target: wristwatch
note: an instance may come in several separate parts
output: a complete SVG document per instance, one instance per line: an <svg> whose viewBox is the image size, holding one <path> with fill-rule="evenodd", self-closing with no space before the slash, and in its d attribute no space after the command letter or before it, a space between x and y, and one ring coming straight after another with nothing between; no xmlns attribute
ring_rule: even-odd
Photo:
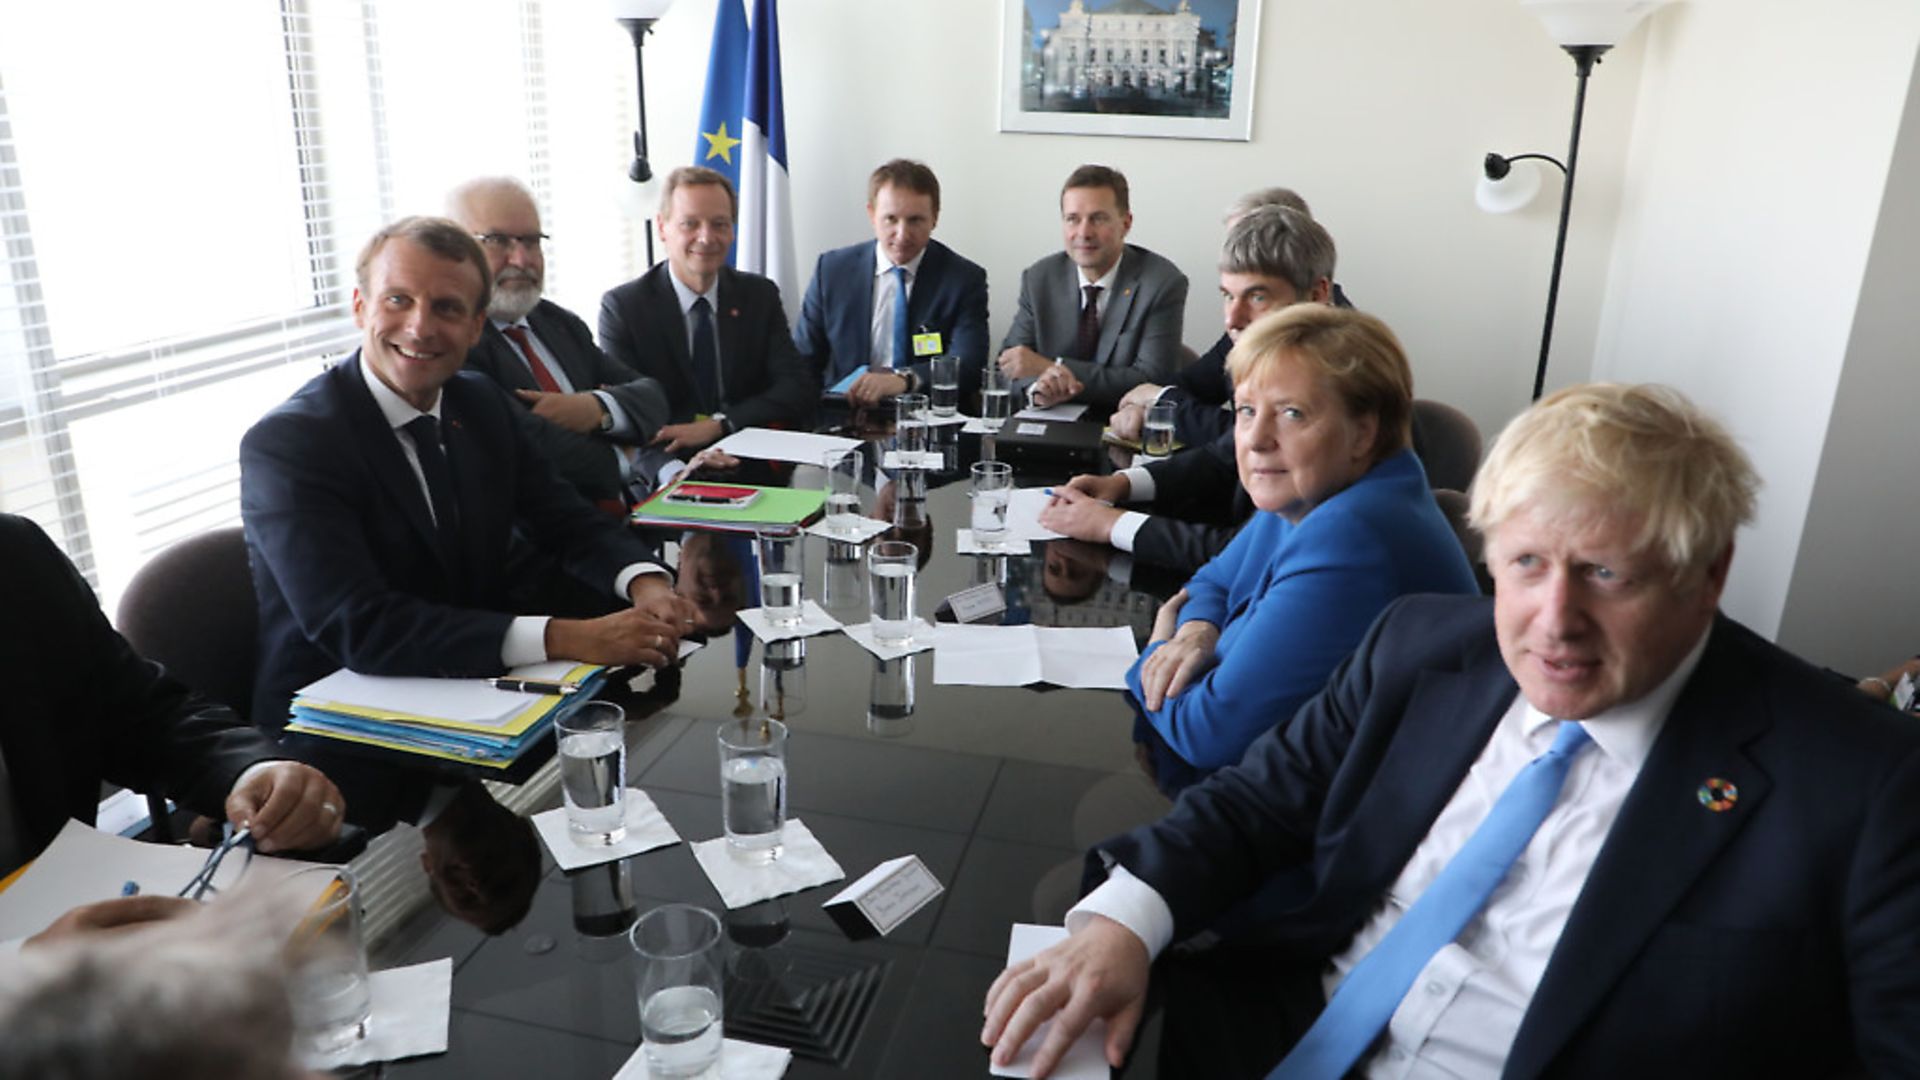
<svg viewBox="0 0 1920 1080"><path fill-rule="evenodd" d="M919 393L920 380L917 374L909 369L898 369L893 373L902 377L906 383L905 393Z"/></svg>
<svg viewBox="0 0 1920 1080"><path fill-rule="evenodd" d="M735 431L732 424L724 413L716 412L709 415L711 419L718 422L722 425L723 434L731 434Z"/></svg>
<svg viewBox="0 0 1920 1080"><path fill-rule="evenodd" d="M601 416L599 424L599 430L604 433L612 430L616 424L610 409L606 403L599 395L593 395L601 410Z"/></svg>

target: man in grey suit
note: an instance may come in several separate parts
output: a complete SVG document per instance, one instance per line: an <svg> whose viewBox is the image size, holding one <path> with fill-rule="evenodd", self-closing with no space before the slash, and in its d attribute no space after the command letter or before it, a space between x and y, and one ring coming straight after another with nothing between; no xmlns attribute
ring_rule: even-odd
<svg viewBox="0 0 1920 1080"><path fill-rule="evenodd" d="M1132 225L1127 179L1117 169L1085 164L1069 175L1060 198L1065 251L1043 258L1023 272L1018 309L997 361L1002 371L1019 386L1031 383L1036 405L1082 400L1098 410L1110 410L1129 389L1144 382L1167 382L1178 368L1188 280L1168 259L1124 241Z"/></svg>
<svg viewBox="0 0 1920 1080"><path fill-rule="evenodd" d="M492 378L530 409L534 442L553 461L557 471L590 500L612 512L625 513L630 485L638 478L643 488L652 487L644 465L635 466L635 448L651 440L667 417L667 398L660 384L607 357L595 344L587 326L578 316L543 298L544 262L542 222L532 194L515 179L499 177L471 180L449 194L448 214L476 236L487 255L495 283L480 341L468 353L465 366Z"/></svg>

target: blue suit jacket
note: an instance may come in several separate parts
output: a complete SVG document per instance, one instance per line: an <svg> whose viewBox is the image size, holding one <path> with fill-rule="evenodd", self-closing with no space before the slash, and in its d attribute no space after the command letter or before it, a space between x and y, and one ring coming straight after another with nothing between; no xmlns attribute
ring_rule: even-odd
<svg viewBox="0 0 1920 1080"><path fill-rule="evenodd" d="M1205 676L1145 715L1160 739L1188 764L1208 771L1237 762L1256 737L1291 718L1360 640L1379 613L1395 598L1412 593L1476 593L1479 588L1456 536L1435 503L1420 464L1410 450L1400 450L1293 524L1277 514L1257 512L1229 545L1190 579L1180 622L1203 620L1220 628L1216 664ZM1143 700L1139 671L1159 645L1151 645L1127 675L1136 700Z"/></svg>
<svg viewBox="0 0 1920 1080"><path fill-rule="evenodd" d="M824 387L830 387L855 370L866 368L870 362L875 258L875 243L867 241L823 253L818 259L794 334L795 348L812 367ZM963 398L975 392L987 354L988 283L986 271L936 240L929 242L910 293L907 322L912 333L936 332L941 335L944 353L960 357ZM927 361L907 365L925 381Z"/></svg>
<svg viewBox="0 0 1920 1080"><path fill-rule="evenodd" d="M1875 1075L1920 1074L1920 726L1721 616L1597 857L1521 1024L1503 1075L1510 1078L1716 1075L1828 1076L1862 1060ZM1517 691L1495 641L1490 600L1413 596L1390 607L1319 696L1252 747L1242 762L1187 790L1166 819L1100 846L1093 861L1117 860L1160 892L1175 914L1177 939L1207 926L1277 873L1302 873L1310 883L1263 935L1313 972L1348 943L1396 878L1480 752ZM1710 812L1695 794L1708 777L1735 783L1739 801L1727 812Z"/></svg>
<svg viewBox="0 0 1920 1080"><path fill-rule="evenodd" d="M442 432L461 517L461 565L451 568L443 557L420 484L364 382L357 353L316 377L251 428L241 442L241 508L259 609L260 649L252 720L263 727L282 725L296 689L343 666L366 674L473 677L501 671L501 646L513 613L513 549L520 535L585 585L609 596L622 568L656 558L652 549L583 499L533 446L524 410L483 374L461 371L442 389Z"/></svg>

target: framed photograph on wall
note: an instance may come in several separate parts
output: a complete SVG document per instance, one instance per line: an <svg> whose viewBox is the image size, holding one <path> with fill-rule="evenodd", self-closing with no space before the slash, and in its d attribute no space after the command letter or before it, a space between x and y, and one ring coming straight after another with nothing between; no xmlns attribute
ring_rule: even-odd
<svg viewBox="0 0 1920 1080"><path fill-rule="evenodd" d="M999 130L1006 131L1249 140L1261 0L1003 0L1003 37Z"/></svg>

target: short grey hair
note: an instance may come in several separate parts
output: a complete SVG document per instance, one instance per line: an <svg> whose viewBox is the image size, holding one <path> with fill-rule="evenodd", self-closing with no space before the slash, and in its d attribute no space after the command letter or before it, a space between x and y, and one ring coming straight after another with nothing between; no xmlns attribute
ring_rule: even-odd
<svg viewBox="0 0 1920 1080"><path fill-rule="evenodd" d="M231 926L210 908L178 921L116 935L77 939L29 948L0 972L0 1076L58 1080L125 1080L130 1077L219 1077L231 1080L286 1080L301 1075L291 1056L294 1024L278 945L284 938L246 918Z"/></svg>
<svg viewBox="0 0 1920 1080"><path fill-rule="evenodd" d="M1223 221L1230 226L1250 212L1263 206L1275 205L1285 207L1312 218L1312 212L1306 200L1290 188L1276 186L1257 190L1242 195L1229 206L1223 216Z"/></svg>
<svg viewBox="0 0 1920 1080"><path fill-rule="evenodd" d="M1256 274L1288 281L1302 300L1319 281L1332 282L1337 256L1334 240L1326 230L1306 214L1282 206L1270 205L1253 209L1233 224L1222 247L1219 269L1223 273Z"/></svg>

